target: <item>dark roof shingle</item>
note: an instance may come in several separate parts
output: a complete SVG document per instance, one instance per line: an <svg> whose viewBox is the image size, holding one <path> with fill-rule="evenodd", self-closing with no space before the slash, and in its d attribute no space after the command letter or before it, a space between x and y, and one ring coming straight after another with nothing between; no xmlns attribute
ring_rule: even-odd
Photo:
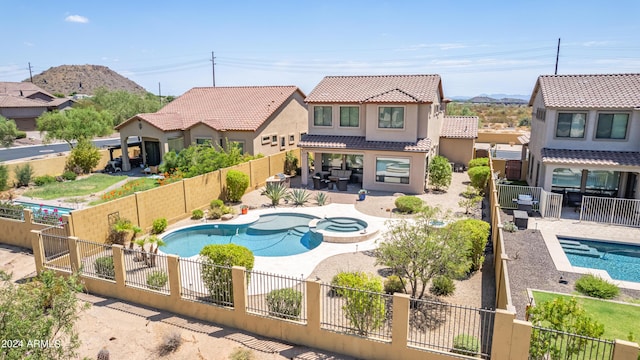
<svg viewBox="0 0 640 360"><path fill-rule="evenodd" d="M479 118L476 116L445 116L442 124L441 135L439 136L446 138L478 138L478 122Z"/></svg>
<svg viewBox="0 0 640 360"><path fill-rule="evenodd" d="M529 104L531 106L538 91L541 91L545 107L582 108L635 108L640 107L640 74L604 74L600 75L544 75L539 77Z"/></svg>
<svg viewBox="0 0 640 360"><path fill-rule="evenodd" d="M403 142L381 141L367 141L364 136L347 136L325 135L311 135L307 134L302 137L298 144L299 147L312 148L327 148L346 149L369 150L397 151L418 152L429 152L431 145L431 140L427 138L420 139L416 142Z"/></svg>
<svg viewBox="0 0 640 360"><path fill-rule="evenodd" d="M541 153L543 163L551 163L573 165L590 165L613 166L640 166L640 152L609 151L593 150L579 150L557 149L543 148Z"/></svg>

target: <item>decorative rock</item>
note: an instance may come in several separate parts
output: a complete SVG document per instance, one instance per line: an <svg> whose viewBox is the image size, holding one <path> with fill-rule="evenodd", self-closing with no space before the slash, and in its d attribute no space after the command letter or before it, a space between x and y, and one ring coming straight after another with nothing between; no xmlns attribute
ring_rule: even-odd
<svg viewBox="0 0 640 360"><path fill-rule="evenodd" d="M394 197L405 196L405 194L403 193L398 192L393 194Z"/></svg>
<svg viewBox="0 0 640 360"><path fill-rule="evenodd" d="M233 219L234 215L232 214L225 214L221 216L221 220L225 220L224 221Z"/></svg>

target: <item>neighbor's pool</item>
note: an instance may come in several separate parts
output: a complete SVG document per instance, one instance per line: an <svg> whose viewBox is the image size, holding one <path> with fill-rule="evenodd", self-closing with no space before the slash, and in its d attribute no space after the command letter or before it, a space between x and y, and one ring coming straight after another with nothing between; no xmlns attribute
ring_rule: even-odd
<svg viewBox="0 0 640 360"><path fill-rule="evenodd" d="M587 240L564 237L557 237L561 245L572 266L604 270L614 279L623 281L640 282L640 246L635 245L593 240Z"/></svg>
<svg viewBox="0 0 640 360"><path fill-rule="evenodd" d="M349 232L362 230L367 227L367 223L358 219L342 217L323 219L310 215L295 213L277 213L261 215L257 221L249 224L203 224L180 229L163 236L165 246L160 247L161 251L185 257L190 257L198 254L203 247L210 244L224 244L233 243L247 247L257 256L264 256L269 257L294 255L306 252L315 248L322 242L323 236L315 229L321 229L336 232ZM317 223L316 228L310 228L309 223L315 219L320 219Z"/></svg>
<svg viewBox="0 0 640 360"><path fill-rule="evenodd" d="M29 208L33 211L38 211L36 210L42 209L42 211L51 212L56 212L61 215L67 215L75 209L70 208L54 206L26 202L20 201L14 201L15 204L21 205Z"/></svg>

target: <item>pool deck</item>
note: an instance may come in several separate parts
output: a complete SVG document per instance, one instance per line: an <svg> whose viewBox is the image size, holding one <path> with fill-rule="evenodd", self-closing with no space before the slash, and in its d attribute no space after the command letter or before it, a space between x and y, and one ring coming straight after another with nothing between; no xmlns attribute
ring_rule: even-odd
<svg viewBox="0 0 640 360"><path fill-rule="evenodd" d="M529 229L536 229L540 231L555 266L558 271L597 275L628 289L640 290L640 282L631 282L612 279L607 272L602 270L579 267L575 267L571 265L562 248L556 236L575 238L589 240L600 240L640 245L640 229L627 227L583 222L565 219L557 220L550 220L539 218L529 218Z"/></svg>

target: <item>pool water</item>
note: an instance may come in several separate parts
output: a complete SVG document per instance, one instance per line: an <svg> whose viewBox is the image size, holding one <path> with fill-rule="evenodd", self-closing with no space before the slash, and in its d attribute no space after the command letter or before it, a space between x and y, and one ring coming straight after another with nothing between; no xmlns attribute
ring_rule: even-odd
<svg viewBox="0 0 640 360"><path fill-rule="evenodd" d="M366 228L367 223L359 219L347 218L329 218L318 221L317 228L310 228L309 224L312 220L321 218L309 215L296 213L274 213L260 216L258 220L252 223L239 225L233 224L202 224L180 229L163 236L166 245L159 247L161 251L183 257L190 257L198 254L204 246L211 244L225 244L232 243L247 247L257 256L264 256L269 257L294 255L306 252L319 246L323 239L322 234L315 229L322 229L338 232L345 232L356 231Z"/></svg>
<svg viewBox="0 0 640 360"><path fill-rule="evenodd" d="M623 281L640 282L640 246L635 245L592 240L587 240L570 238L558 237L561 245L566 255L572 266L604 270L614 279Z"/></svg>
<svg viewBox="0 0 640 360"><path fill-rule="evenodd" d="M74 210L70 208L53 206L19 201L14 201L15 204L21 205L31 209L32 211L36 211L40 209L44 212L44 211L52 213L57 211L58 214L63 215L67 215Z"/></svg>

